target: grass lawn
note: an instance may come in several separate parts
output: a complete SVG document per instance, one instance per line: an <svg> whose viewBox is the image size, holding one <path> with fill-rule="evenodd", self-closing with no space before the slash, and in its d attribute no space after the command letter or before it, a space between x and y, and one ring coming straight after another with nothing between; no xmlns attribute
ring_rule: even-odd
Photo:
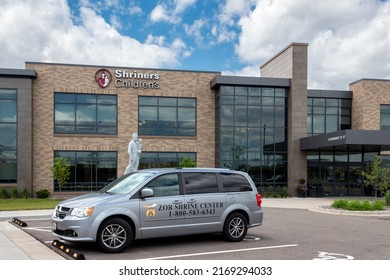
<svg viewBox="0 0 390 280"><path fill-rule="evenodd" d="M57 205L60 200L52 199L45 199L31 198L27 199L21 198L19 199L0 199L0 211L26 210L52 209Z"/></svg>

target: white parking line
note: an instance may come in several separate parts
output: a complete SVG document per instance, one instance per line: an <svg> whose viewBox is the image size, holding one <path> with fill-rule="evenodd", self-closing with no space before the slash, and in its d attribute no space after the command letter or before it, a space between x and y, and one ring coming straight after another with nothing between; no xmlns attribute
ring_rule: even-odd
<svg viewBox="0 0 390 280"><path fill-rule="evenodd" d="M205 255L222 254L238 252L252 251L257 250L275 249L282 248L292 247L296 247L299 245L297 244L289 244L287 245L272 246L264 247L248 248L244 249L228 250L220 251L208 252L198 253L188 254L178 255L166 256L153 258L139 259L142 260L156 260L165 259L176 258L185 257L198 256Z"/></svg>

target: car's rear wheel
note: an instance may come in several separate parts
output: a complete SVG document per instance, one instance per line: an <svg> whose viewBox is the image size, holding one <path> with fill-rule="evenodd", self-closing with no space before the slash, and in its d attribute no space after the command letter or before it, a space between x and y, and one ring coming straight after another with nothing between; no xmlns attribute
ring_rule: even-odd
<svg viewBox="0 0 390 280"><path fill-rule="evenodd" d="M223 235L227 241L233 242L237 242L240 241L246 236L248 228L248 223L246 218L240 213L233 213L226 219L223 230Z"/></svg>
<svg viewBox="0 0 390 280"><path fill-rule="evenodd" d="M97 239L97 243L101 249L105 252L110 253L118 253L124 251L131 244L133 237L133 232L130 226L127 222L122 219L118 218L112 218L103 222L100 227L98 232Z"/></svg>

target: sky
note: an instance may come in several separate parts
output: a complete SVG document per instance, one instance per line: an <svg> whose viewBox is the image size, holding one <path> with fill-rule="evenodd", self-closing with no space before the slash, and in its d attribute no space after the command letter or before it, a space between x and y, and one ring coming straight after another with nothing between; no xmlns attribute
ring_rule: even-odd
<svg viewBox="0 0 390 280"><path fill-rule="evenodd" d="M259 66L292 42L309 43L308 68L308 86L312 89L346 90L352 82L363 78L390 79L390 0L164 0L157 1L149 0L0 0L0 68L25 68L25 62L43 62L132 67L140 67L184 70L217 71L225 75L260 76Z"/></svg>

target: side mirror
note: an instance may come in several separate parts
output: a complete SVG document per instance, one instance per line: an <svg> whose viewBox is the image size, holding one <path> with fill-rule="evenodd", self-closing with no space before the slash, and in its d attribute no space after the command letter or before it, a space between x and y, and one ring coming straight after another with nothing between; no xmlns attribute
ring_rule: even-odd
<svg viewBox="0 0 390 280"><path fill-rule="evenodd" d="M154 195L153 190L149 188L143 188L141 191L141 196L142 198L151 197Z"/></svg>

